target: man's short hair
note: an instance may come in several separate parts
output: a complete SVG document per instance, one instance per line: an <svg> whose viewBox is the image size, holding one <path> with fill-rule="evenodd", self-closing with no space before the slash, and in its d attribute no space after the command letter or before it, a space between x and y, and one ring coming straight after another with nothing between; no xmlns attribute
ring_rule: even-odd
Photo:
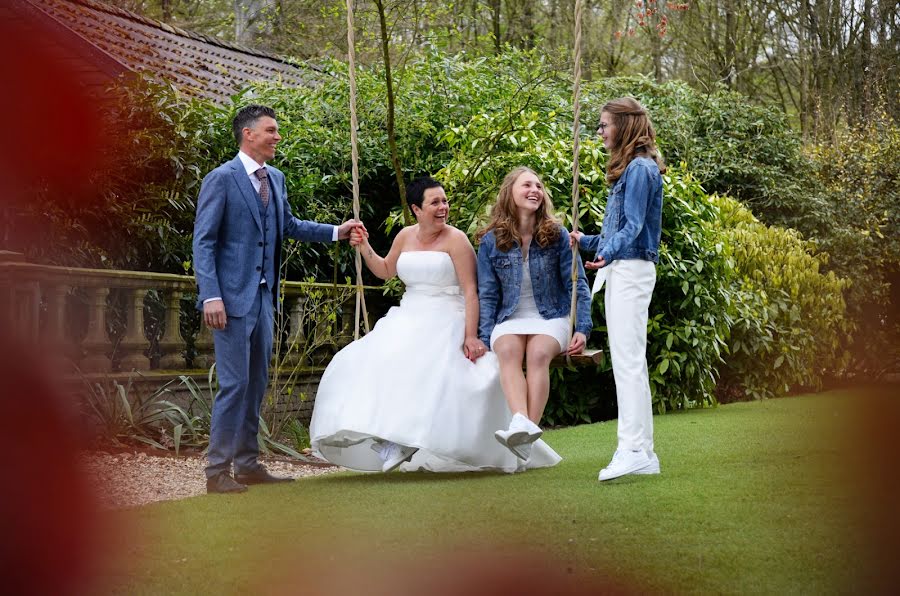
<svg viewBox="0 0 900 596"><path fill-rule="evenodd" d="M258 119L264 116L267 116L277 120L275 111L271 108L267 106L255 104L251 104L239 109L233 120L233 131L238 147L242 145L243 136L242 132L244 128L252 128Z"/></svg>

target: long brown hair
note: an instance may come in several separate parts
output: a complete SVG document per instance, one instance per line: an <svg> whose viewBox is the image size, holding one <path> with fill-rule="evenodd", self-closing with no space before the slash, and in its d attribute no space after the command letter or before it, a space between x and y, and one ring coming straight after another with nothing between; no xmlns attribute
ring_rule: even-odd
<svg viewBox="0 0 900 596"><path fill-rule="evenodd" d="M517 242L521 247L522 239L518 227L518 216L512 192L513 185L522 174L527 172L536 176L540 182L540 177L530 168L523 166L519 166L506 175L500 187L496 202L492 208L490 221L487 226L478 232L476 236L479 240L488 232L494 229L497 247L504 252L510 250ZM545 247L558 239L560 223L554 214L554 209L548 188L543 187L544 199L536 213L535 229L533 238L541 247Z"/></svg>
<svg viewBox="0 0 900 596"><path fill-rule="evenodd" d="M666 168L662 157L655 143L656 135L648 114L645 108L635 99L631 97L624 97L607 102L602 108L600 112L610 114L615 130L610 158L607 164L607 182L612 185L619 179L627 166L638 155L649 157L657 163L661 173L665 172Z"/></svg>

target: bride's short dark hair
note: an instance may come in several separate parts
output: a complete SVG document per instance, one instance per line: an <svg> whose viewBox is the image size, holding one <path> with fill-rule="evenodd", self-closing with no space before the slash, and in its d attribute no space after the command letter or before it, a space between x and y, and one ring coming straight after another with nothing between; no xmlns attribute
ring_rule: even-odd
<svg viewBox="0 0 900 596"><path fill-rule="evenodd" d="M410 208L414 205L421 209L423 203L425 191L431 188L443 188L443 184L428 176L423 176L414 180L407 186L406 193L407 202Z"/></svg>

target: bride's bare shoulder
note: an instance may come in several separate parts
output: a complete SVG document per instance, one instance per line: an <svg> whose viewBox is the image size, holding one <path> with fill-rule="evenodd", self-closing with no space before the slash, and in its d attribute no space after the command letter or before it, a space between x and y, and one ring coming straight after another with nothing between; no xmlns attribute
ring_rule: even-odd
<svg viewBox="0 0 900 596"><path fill-rule="evenodd" d="M464 232L457 228L448 224L446 227L446 236L449 240L453 242L457 242L465 239L467 242L467 238Z"/></svg>
<svg viewBox="0 0 900 596"><path fill-rule="evenodd" d="M471 248L472 246L471 242L467 235L461 230L457 228L451 226L451 233L450 238L453 243L457 245Z"/></svg>
<svg viewBox="0 0 900 596"><path fill-rule="evenodd" d="M417 226L415 225L404 227L398 232L393 241L392 246L402 250L406 250L409 240L414 237L414 230Z"/></svg>

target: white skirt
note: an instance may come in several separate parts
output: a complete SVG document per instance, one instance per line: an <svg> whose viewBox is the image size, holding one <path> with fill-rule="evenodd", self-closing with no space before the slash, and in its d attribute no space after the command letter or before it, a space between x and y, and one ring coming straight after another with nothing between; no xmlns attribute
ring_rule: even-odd
<svg viewBox="0 0 900 596"><path fill-rule="evenodd" d="M518 317L514 316L495 326L490 337L490 343L492 351L497 339L504 335L547 335L556 339L559 344L561 352L567 349L569 343L570 321L568 317L563 317L551 319L544 319L540 316L534 317Z"/></svg>
<svg viewBox="0 0 900 596"><path fill-rule="evenodd" d="M490 339L490 343L492 351L496 339L504 335L547 335L557 340L561 352L566 350L570 341L570 321L568 317L545 319L541 316L533 295L529 262L527 258L523 263L522 270L522 281L519 300L515 310L508 319L496 325L493 330Z"/></svg>

